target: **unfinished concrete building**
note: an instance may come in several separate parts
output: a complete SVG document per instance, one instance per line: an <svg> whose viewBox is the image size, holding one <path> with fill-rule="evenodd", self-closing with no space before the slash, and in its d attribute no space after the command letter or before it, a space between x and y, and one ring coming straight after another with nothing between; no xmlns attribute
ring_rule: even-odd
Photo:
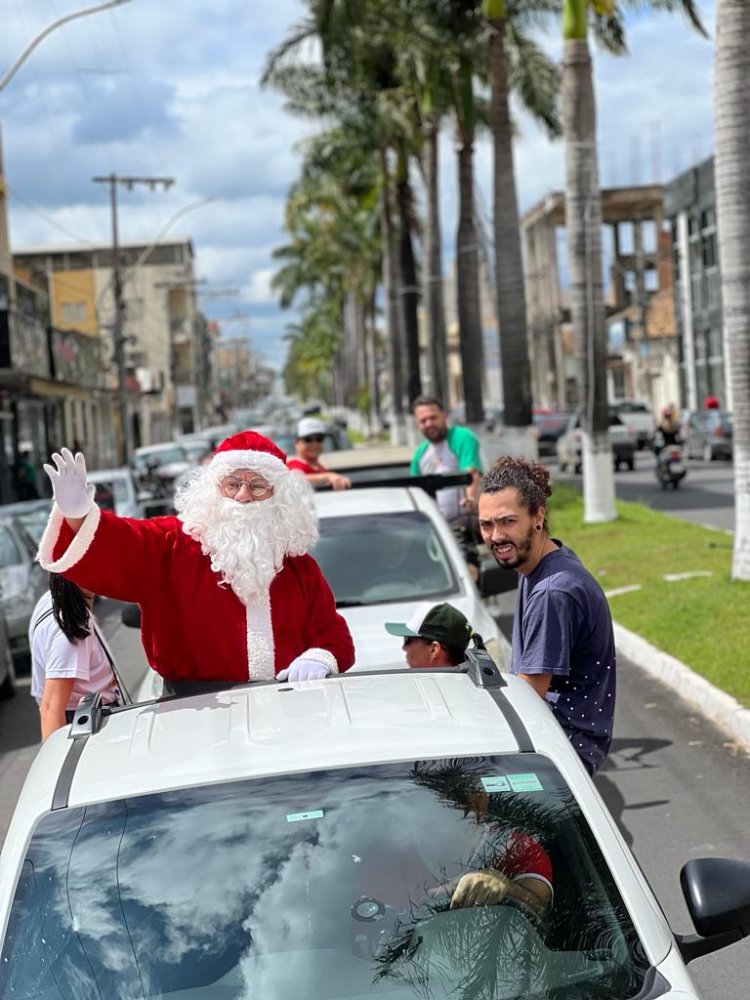
<svg viewBox="0 0 750 1000"><path fill-rule="evenodd" d="M666 401L675 400L679 384L674 311L672 301L672 273L669 235L663 232L662 185L602 189L604 291L608 334L608 389L611 400L631 398L645 401L655 409ZM565 194L555 191L531 209L522 219L525 262L525 277L534 405L549 408L569 408L577 403L575 348L567 291L568 266L565 233Z"/></svg>

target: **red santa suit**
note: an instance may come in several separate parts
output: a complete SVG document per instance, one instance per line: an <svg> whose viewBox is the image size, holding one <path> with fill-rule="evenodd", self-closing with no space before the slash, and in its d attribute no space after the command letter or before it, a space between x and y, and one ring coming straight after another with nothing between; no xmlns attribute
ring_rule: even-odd
<svg viewBox="0 0 750 1000"><path fill-rule="evenodd" d="M39 560L46 569L60 573L89 591L123 601L139 603L142 613L142 640L149 664L169 681L237 681L270 679L301 655L324 663L331 673L348 669L354 661L354 646L346 623L336 610L333 595L314 559L306 554L286 557L267 590L244 603L212 567L210 555L204 554L201 542L190 536L179 517L161 517L143 521L120 517L93 506L75 534L55 506L40 545ZM224 448L224 468L237 461L236 469L247 465L247 455L229 441ZM237 437L268 440L246 433ZM283 462L283 454L268 442Z"/></svg>

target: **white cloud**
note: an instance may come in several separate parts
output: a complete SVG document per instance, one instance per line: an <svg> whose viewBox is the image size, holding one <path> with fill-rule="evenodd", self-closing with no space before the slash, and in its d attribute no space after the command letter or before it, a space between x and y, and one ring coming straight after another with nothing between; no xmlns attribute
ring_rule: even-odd
<svg viewBox="0 0 750 1000"><path fill-rule="evenodd" d="M277 363L284 357L283 331L296 313L279 311L269 290L273 248L284 242L283 219L285 195L299 168L296 145L312 126L285 114L281 97L258 86L266 55L306 13L302 0L179 0L134 0L118 9L75 21L46 38L0 95L7 180L11 189L11 235L13 246L80 241L107 242L111 234L106 190L90 178L111 172L169 175L177 182L170 192L121 192L119 219L122 239L149 240L182 208L210 195L217 200L183 215L169 233L192 237L197 255L196 273L214 286L238 288L236 301L206 300L205 311L212 317L225 318L237 307L247 312L252 339ZM617 59L595 52L601 178L603 185L650 181L657 168L663 181L712 149L711 44L695 35L678 17L648 13L629 19L630 57ZM564 183L563 143L551 143L530 120L520 115L515 159L521 212ZM0 75L7 69L32 37L57 17L80 7L79 0L33 0L15 4L1 3ZM448 265L455 237L457 189L452 133L447 125L441 142L443 235ZM477 201L486 220L491 213L491 150L487 135L477 139ZM552 30L546 43L552 54L560 54L559 34ZM714 1L701 4L708 26L713 26Z"/></svg>

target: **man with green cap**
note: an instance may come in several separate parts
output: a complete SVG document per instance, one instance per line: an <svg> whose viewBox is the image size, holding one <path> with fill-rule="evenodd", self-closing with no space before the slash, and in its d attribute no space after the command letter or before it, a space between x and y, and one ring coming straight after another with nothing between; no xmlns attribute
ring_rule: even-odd
<svg viewBox="0 0 750 1000"><path fill-rule="evenodd" d="M480 646L483 641L473 630L467 618L449 603L433 605L425 601L418 605L407 623L385 623L386 631L391 635L403 637L403 647L409 668L434 667L455 667L464 661L467 647L472 636Z"/></svg>

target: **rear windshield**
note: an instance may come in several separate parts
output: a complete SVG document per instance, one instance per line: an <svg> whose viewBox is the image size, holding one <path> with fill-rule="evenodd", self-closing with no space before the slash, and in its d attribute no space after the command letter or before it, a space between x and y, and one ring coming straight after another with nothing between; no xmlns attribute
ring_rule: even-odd
<svg viewBox="0 0 750 1000"><path fill-rule="evenodd" d="M249 780L58 811L43 818L33 835L16 893L0 965L0 996L60 1000L182 997L209 1000L353 1000L368 996L441 1000L626 1000L640 994L648 964L611 875L573 797L549 762L536 754L430 761ZM458 907L467 874L511 885L503 901ZM538 915L514 896L535 881L553 889L552 906Z"/></svg>
<svg viewBox="0 0 750 1000"><path fill-rule="evenodd" d="M370 514L358 516L322 518L320 522L320 539L312 552L330 585L339 606L367 605L392 601L413 601L415 593L425 600L455 593L458 588L446 550L431 521L423 514L415 511L392 514Z"/></svg>

